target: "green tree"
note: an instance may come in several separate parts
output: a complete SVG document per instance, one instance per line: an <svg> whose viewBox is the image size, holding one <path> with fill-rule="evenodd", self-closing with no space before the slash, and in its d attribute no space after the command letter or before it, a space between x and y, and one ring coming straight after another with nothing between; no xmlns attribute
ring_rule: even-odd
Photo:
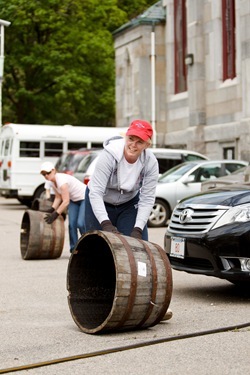
<svg viewBox="0 0 250 375"><path fill-rule="evenodd" d="M129 20L128 15L134 14L137 3L140 11L143 7L147 8L145 0L131 1L131 12L129 12L129 1L106 0L102 2L95 0L0 0L1 18L10 21L12 25L5 31L5 62L3 92L3 122L9 122L43 124L66 124L98 126L113 126L115 121L115 81L114 52L112 32Z"/></svg>
<svg viewBox="0 0 250 375"><path fill-rule="evenodd" d="M158 1L146 0L118 0L118 4L119 8L126 12L128 19L130 20L134 18L140 14L144 11L149 7L157 2Z"/></svg>

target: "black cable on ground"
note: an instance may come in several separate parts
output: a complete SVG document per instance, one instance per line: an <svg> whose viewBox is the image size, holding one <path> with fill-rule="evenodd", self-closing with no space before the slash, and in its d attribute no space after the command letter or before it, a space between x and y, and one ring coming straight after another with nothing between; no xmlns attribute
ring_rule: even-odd
<svg viewBox="0 0 250 375"><path fill-rule="evenodd" d="M51 360L20 366L10 368L0 369L0 374L4 374L12 372L34 369L40 367L48 366L62 363L72 361L83 359L115 353L121 351L129 350L162 343L180 340L202 336L212 334L230 331L250 327L250 322L241 324L204 331L197 332L176 336L171 336L169 337L146 341L140 343L123 346L115 348L106 349L94 352L88 353Z"/></svg>

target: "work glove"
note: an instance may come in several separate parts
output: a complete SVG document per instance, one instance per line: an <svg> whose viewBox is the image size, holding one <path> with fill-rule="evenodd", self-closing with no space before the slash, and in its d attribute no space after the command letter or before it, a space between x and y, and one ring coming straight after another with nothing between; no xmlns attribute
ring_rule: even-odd
<svg viewBox="0 0 250 375"><path fill-rule="evenodd" d="M105 231L115 233L119 233L119 232L115 226L113 226L110 220L103 220L105 221L101 222L101 227L103 231Z"/></svg>
<svg viewBox="0 0 250 375"><path fill-rule="evenodd" d="M51 207L47 209L46 212L47 213L52 213L56 210L52 207Z"/></svg>
<svg viewBox="0 0 250 375"><path fill-rule="evenodd" d="M142 239L142 230L138 227L134 227L132 231L130 236L137 239Z"/></svg>
<svg viewBox="0 0 250 375"><path fill-rule="evenodd" d="M44 219L47 224L51 224L56 220L59 215L55 210L54 212L46 214L45 218Z"/></svg>

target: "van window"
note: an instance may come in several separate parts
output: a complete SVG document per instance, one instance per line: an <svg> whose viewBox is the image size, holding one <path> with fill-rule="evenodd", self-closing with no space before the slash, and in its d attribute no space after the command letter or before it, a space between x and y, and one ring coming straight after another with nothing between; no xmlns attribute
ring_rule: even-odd
<svg viewBox="0 0 250 375"><path fill-rule="evenodd" d="M91 148L98 148L103 147L103 142L97 142L99 143L91 142Z"/></svg>
<svg viewBox="0 0 250 375"><path fill-rule="evenodd" d="M58 157L62 154L63 150L63 143L61 142L45 142L45 147L44 156L49 157Z"/></svg>
<svg viewBox="0 0 250 375"><path fill-rule="evenodd" d="M20 144L20 157L37 157L37 159L40 155L40 142L28 141L21 141Z"/></svg>
<svg viewBox="0 0 250 375"><path fill-rule="evenodd" d="M181 154L166 153L156 152L155 155L158 161L159 167L159 173L162 174L171 168L181 163L182 161L182 159Z"/></svg>
<svg viewBox="0 0 250 375"><path fill-rule="evenodd" d="M10 139L6 139L4 151L4 156L8 156L9 155L9 151L11 147L11 143Z"/></svg>
<svg viewBox="0 0 250 375"><path fill-rule="evenodd" d="M87 148L87 143L85 142L69 142L68 145L68 150L78 150L80 148Z"/></svg>
<svg viewBox="0 0 250 375"><path fill-rule="evenodd" d="M2 140L0 144L0 155L3 155L3 150L4 140Z"/></svg>
<svg viewBox="0 0 250 375"><path fill-rule="evenodd" d="M157 158L159 166L159 173L161 174L165 172L175 166L180 164L181 163L181 159L159 159Z"/></svg>
<svg viewBox="0 0 250 375"><path fill-rule="evenodd" d="M177 152L166 151L152 150L154 153L158 161L159 167L159 173L162 174L168 170L178 165L183 162L190 161L200 160L204 160L206 158L201 155L190 154L189 152L184 152L186 151L180 152L175 153Z"/></svg>

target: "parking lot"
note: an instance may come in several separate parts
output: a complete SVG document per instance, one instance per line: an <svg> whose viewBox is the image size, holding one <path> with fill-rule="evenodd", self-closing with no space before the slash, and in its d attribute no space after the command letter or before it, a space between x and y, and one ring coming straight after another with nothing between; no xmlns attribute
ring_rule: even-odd
<svg viewBox="0 0 250 375"><path fill-rule="evenodd" d="M240 289L226 281L204 276L189 275L181 272L173 271L173 293L170 307L173 312L173 318L148 329L116 333L94 335L82 333L72 318L67 301L66 275L69 258L68 233L66 228L64 249L60 258L52 260L22 260L20 252L20 231L22 218L26 207L19 204L17 200L0 198L0 237L1 241L0 264L1 269L0 276L1 289L0 308L1 323L0 328L0 373L59 374L81 374L85 373L98 374L154 374L159 375L174 374L245 374L249 372L250 360L249 354L250 338L250 290ZM149 229L149 240L163 247L163 239L165 228Z"/></svg>

